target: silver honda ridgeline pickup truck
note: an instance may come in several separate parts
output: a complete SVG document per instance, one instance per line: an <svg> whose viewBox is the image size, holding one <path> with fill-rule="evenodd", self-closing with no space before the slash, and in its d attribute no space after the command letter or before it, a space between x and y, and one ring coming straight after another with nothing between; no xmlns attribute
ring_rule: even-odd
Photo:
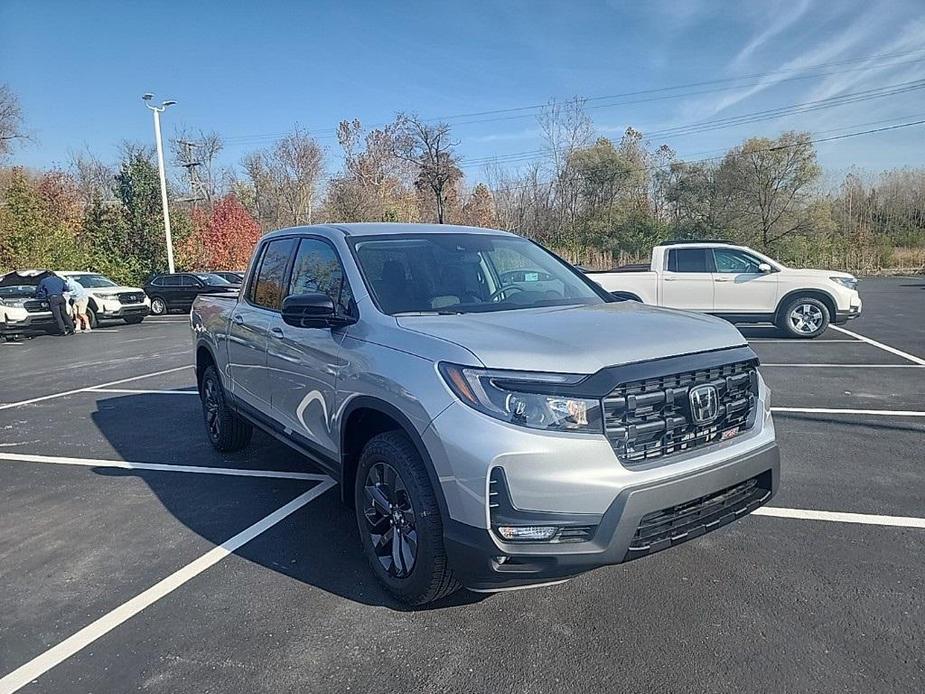
<svg viewBox="0 0 925 694"><path fill-rule="evenodd" d="M759 360L736 329L717 318L619 301L539 245L510 233L465 227L400 224L340 224L286 229L266 235L258 245L239 297L199 296L191 310L198 382L209 439L220 452L242 449L257 426L307 456L339 482L343 500L354 509L362 545L377 579L401 602L423 605L462 587L486 592L557 582L593 568L640 558L711 531L765 504L778 488L779 460L767 389L756 368Z"/></svg>

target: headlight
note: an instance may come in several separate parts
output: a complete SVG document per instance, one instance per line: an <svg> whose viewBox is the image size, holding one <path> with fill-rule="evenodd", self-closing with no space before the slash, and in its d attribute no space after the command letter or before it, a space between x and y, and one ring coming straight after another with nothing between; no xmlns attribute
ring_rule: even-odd
<svg viewBox="0 0 925 694"><path fill-rule="evenodd" d="M118 301L118 297L116 293L94 292L91 294L96 298L100 300L107 301Z"/></svg>
<svg viewBox="0 0 925 694"><path fill-rule="evenodd" d="M594 433L603 433L600 400L555 393L557 386L573 385L583 379L584 375L555 374L492 370L441 363L439 369L448 386L461 401L477 410L502 421L534 429Z"/></svg>
<svg viewBox="0 0 925 694"><path fill-rule="evenodd" d="M842 286L852 290L857 289L858 281L855 277L851 276L847 277L839 276L833 276L829 279Z"/></svg>

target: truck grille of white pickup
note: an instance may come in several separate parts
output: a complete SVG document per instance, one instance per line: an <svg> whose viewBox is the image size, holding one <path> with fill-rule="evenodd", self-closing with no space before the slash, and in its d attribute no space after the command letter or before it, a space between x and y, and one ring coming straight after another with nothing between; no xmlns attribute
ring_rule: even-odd
<svg viewBox="0 0 925 694"><path fill-rule="evenodd" d="M605 433L621 462L628 465L637 465L690 450L715 444L738 435L753 426L757 407L758 383L755 362L744 361L698 370L694 370L624 383L612 391L603 401ZM709 384L716 388L717 414L708 424L698 424L693 417L690 395L691 388Z"/></svg>

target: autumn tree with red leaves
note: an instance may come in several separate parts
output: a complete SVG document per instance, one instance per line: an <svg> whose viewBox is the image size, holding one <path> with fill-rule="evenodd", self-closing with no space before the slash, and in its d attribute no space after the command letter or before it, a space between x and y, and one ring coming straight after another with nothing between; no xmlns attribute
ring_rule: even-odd
<svg viewBox="0 0 925 694"><path fill-rule="evenodd" d="M192 212L193 231L178 251L182 266L192 269L223 270L239 270L247 267L252 251L262 233L258 224L239 201L235 195L229 194L216 202L210 212L197 208Z"/></svg>

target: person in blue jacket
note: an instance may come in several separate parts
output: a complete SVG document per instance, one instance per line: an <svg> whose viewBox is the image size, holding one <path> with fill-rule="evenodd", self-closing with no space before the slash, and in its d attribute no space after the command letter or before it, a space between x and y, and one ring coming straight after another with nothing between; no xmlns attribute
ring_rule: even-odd
<svg viewBox="0 0 925 694"><path fill-rule="evenodd" d="M70 316L70 312L66 296L68 289L66 282L61 277L49 272L38 284L35 295L37 299L47 300L58 327L60 335L70 335L74 333L74 324Z"/></svg>

